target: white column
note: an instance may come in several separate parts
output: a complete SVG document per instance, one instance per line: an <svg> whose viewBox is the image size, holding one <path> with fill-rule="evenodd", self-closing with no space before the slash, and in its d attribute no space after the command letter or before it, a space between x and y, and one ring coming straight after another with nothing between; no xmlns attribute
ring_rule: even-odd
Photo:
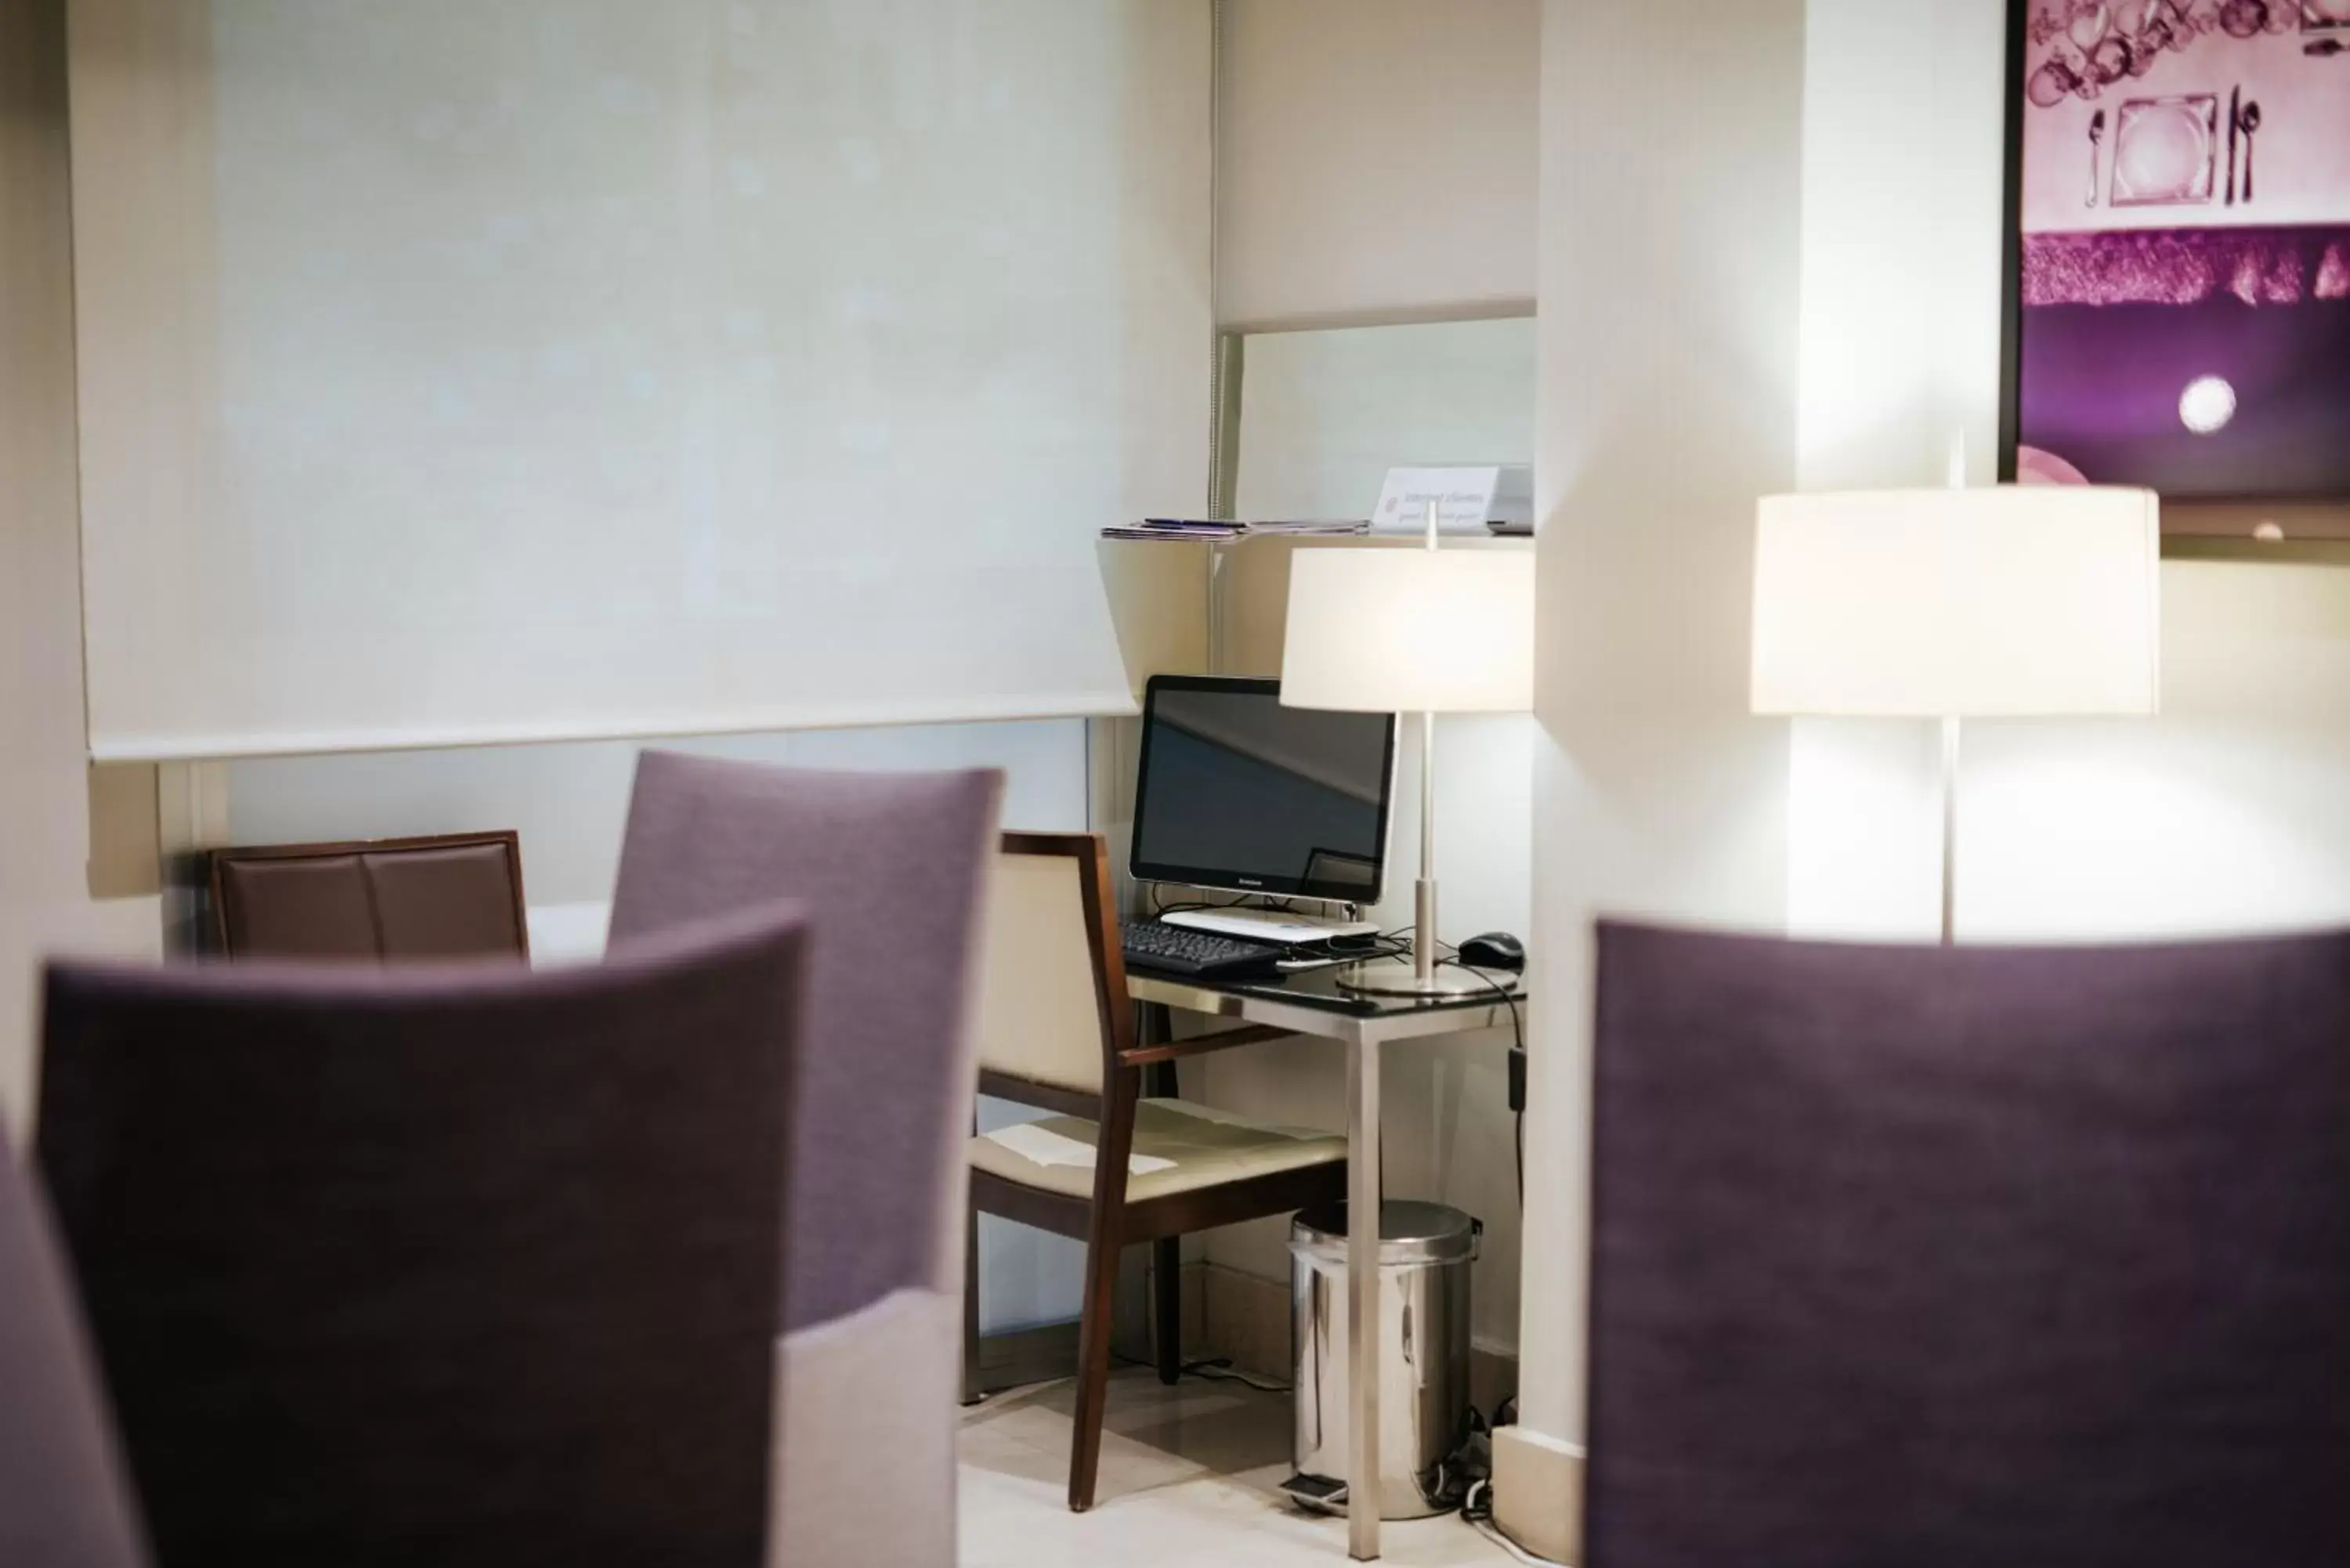
<svg viewBox="0 0 2350 1568"><path fill-rule="evenodd" d="M1937 5L1933 0L1809 0L1805 47L1798 485L1807 490L1938 485L1956 468L1968 484L1991 484L1997 475L2006 35L2002 6ZM1930 721L1797 721L1793 724L1787 919L1802 934L1935 940L1939 928L1939 740Z"/></svg>
<svg viewBox="0 0 2350 1568"><path fill-rule="evenodd" d="M1542 1554L1571 1560L1578 1551L1585 1420L1591 921L1601 912L1773 929L1784 920L1788 753L1785 726L1746 714L1753 502L1794 482L1804 8L1800 0L1756 0L1726 26L1720 7L1692 0L1549 0L1544 11L1540 271L1541 388L1537 466L1540 579L1534 1016L1521 1345L1521 1424L1497 1439L1495 1497L1503 1528Z"/></svg>
<svg viewBox="0 0 2350 1568"><path fill-rule="evenodd" d="M152 770L88 771L86 764L79 570L72 245L64 0L0 0L0 1125L23 1139L31 1119L38 961L60 952L152 958L160 947Z"/></svg>

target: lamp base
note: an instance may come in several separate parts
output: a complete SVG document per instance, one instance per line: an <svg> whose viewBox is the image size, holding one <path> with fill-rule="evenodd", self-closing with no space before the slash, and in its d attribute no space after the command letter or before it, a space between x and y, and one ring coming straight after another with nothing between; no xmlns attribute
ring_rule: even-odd
<svg viewBox="0 0 2350 1568"><path fill-rule="evenodd" d="M1516 992L1520 977L1503 971L1475 971L1454 964L1440 965L1427 980L1420 978L1411 957L1375 960L1343 970L1334 978L1340 988L1367 994L1452 999L1482 994L1497 998Z"/></svg>

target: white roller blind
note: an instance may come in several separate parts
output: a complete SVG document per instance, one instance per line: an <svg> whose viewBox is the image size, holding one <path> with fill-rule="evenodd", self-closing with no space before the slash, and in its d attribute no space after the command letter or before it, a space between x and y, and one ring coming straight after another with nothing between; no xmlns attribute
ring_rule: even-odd
<svg viewBox="0 0 2350 1568"><path fill-rule="evenodd" d="M1239 329L1531 312L1534 298L1541 3L1528 0L1227 0L1220 46L1217 278L1219 320Z"/></svg>
<svg viewBox="0 0 2350 1568"><path fill-rule="evenodd" d="M1206 488L1210 49L1207 0L77 0L72 46L91 749L99 757L163 757L1131 711L1091 546L1101 524L1197 504Z"/></svg>

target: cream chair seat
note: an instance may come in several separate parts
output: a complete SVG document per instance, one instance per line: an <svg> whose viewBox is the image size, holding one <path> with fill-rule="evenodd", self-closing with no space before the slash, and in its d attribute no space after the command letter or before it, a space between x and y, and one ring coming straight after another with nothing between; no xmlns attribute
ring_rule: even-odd
<svg viewBox="0 0 2350 1568"><path fill-rule="evenodd" d="M1309 1129L1270 1127L1183 1100L1155 1098L1138 1101L1126 1191L1127 1202L1139 1202L1253 1178L1345 1161L1347 1147L1343 1137ZM1092 1196L1099 1127L1094 1120L1061 1115L972 1139L972 1165L1011 1182L1083 1199Z"/></svg>

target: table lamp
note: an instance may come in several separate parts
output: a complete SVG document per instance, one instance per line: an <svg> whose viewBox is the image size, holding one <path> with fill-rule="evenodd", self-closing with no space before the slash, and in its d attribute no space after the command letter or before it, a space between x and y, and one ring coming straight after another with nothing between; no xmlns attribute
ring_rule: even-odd
<svg viewBox="0 0 2350 1568"><path fill-rule="evenodd" d="M2158 709L2159 504L2150 490L2082 486L2001 486L1765 497L1758 506L1753 593L1752 711L1766 715L1935 717L1942 720L1940 933L1946 946L1954 940L1957 781L1961 721L1967 717L2147 714Z"/></svg>
<svg viewBox="0 0 2350 1568"><path fill-rule="evenodd" d="M1363 992L1433 997L1492 991L1498 982L1474 971L1439 969L1434 843L1434 718L1440 712L1525 711L1533 706L1534 556L1527 550L1438 548L1436 506L1430 504L1424 548L1346 547L1300 548L1292 556L1281 693L1284 705L1313 709L1419 714L1421 732L1420 864L1415 900L1415 943L1411 958L1370 961L1340 972L1338 984Z"/></svg>

